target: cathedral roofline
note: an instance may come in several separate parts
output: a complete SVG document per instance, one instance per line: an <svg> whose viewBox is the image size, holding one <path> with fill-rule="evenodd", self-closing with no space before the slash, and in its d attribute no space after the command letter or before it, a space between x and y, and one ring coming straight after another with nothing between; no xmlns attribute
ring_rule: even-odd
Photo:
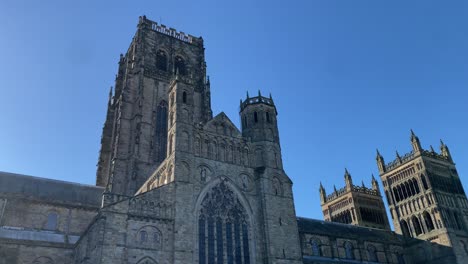
<svg viewBox="0 0 468 264"><path fill-rule="evenodd" d="M0 193L11 195L15 197L21 197L28 199L46 200L58 203L72 203L78 205L97 207L101 207L101 198L104 188L96 186L51 179L38 177L18 174L5 172L0 172Z"/></svg>

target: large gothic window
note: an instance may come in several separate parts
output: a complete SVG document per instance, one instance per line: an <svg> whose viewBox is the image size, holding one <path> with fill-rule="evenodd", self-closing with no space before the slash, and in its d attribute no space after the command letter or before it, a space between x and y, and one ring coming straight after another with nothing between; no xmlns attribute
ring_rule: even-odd
<svg viewBox="0 0 468 264"><path fill-rule="evenodd" d="M161 50L160 49L157 53L156 60L156 65L158 69L163 71L167 71L167 56L165 52Z"/></svg>
<svg viewBox="0 0 468 264"><path fill-rule="evenodd" d="M249 226L247 213L234 193L229 188L224 181L212 189L204 198L202 202L198 221L199 235L199 264L250 264L249 235Z"/></svg>
<svg viewBox="0 0 468 264"><path fill-rule="evenodd" d="M167 149L167 115L168 117L167 110L167 104L165 101L161 101L161 102L157 108L156 115L156 121L155 136L154 143L155 161L159 162L163 161L166 157Z"/></svg>

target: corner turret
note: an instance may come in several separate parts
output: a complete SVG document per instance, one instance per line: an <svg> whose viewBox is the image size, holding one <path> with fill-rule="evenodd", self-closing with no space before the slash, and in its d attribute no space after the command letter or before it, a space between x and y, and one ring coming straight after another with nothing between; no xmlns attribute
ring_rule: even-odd
<svg viewBox="0 0 468 264"><path fill-rule="evenodd" d="M277 122L277 111L273 99L262 96L260 90L257 97L250 97L247 92L247 97L240 105L240 115L242 127L242 133L243 137L248 138L255 146L255 166L259 167L282 168L279 137Z"/></svg>
<svg viewBox="0 0 468 264"><path fill-rule="evenodd" d="M448 147L441 139L440 142L440 151L442 152L440 152L442 156L446 157L450 162L453 162L453 160Z"/></svg>
<svg viewBox="0 0 468 264"><path fill-rule="evenodd" d="M377 154L376 159L380 175L381 173L382 175L385 171L386 173L385 163L384 159L379 152L378 148L377 150Z"/></svg>
<svg viewBox="0 0 468 264"><path fill-rule="evenodd" d="M418 153L422 151L422 149L421 144L419 139L415 134L413 130L411 128L411 136L410 138L413 150L414 153Z"/></svg>
<svg viewBox="0 0 468 264"><path fill-rule="evenodd" d="M320 189L319 187L320 196L321 204L324 204L326 201L326 191L321 182L320 183Z"/></svg>
<svg viewBox="0 0 468 264"><path fill-rule="evenodd" d="M345 172L344 179L345 177L346 190L349 191L352 189L353 185L352 178L350 174L346 168L345 167Z"/></svg>
<svg viewBox="0 0 468 264"><path fill-rule="evenodd" d="M372 189L376 191L380 194L380 191L378 183L373 174L372 175L372 182L371 180L372 185Z"/></svg>

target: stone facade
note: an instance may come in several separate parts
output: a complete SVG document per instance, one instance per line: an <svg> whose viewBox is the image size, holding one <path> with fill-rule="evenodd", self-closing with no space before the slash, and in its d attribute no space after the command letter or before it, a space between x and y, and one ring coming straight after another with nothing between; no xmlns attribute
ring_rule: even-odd
<svg viewBox="0 0 468 264"><path fill-rule="evenodd" d="M447 146L441 140L440 153L436 153L432 147L428 151L422 148L419 138L411 130L411 139L412 151L405 155L400 156L397 151L395 160L385 165L384 159L377 150L377 163L396 232L409 237L413 237L452 247L460 264L468 258L468 201L450 152Z"/></svg>
<svg viewBox="0 0 468 264"><path fill-rule="evenodd" d="M320 184L319 192L320 192L322 212L323 212L325 221L329 221L383 229L390 230L388 219L378 184L373 175L372 178L372 187L368 188L365 186L363 181L361 186L354 185L351 175L346 169L345 172L345 187L338 190L334 186L334 190L331 194L327 195L324 187Z"/></svg>
<svg viewBox="0 0 468 264"><path fill-rule="evenodd" d="M121 264L182 264L193 263L204 264L225 263L229 264L336 263L376 262L373 255L366 257L364 253L371 249L380 263L455 263L451 248L396 234L390 231L339 224L296 217L292 189L292 182L283 169L276 107L272 97L258 96L248 97L240 102L241 130L237 128L223 112L213 117L211 109L210 86L206 73L203 39L191 36L140 17L136 33L126 54L120 56L115 88L110 90L106 120L104 124L95 186L90 186L0 172L0 264Z"/></svg>

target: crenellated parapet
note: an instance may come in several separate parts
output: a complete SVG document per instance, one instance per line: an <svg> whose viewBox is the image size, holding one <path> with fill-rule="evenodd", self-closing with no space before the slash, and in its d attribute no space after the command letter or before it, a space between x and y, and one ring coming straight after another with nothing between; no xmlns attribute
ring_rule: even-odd
<svg viewBox="0 0 468 264"><path fill-rule="evenodd" d="M437 153L431 145L429 150L427 150L422 148L419 139L411 129L411 136L412 150L401 157L397 151L395 159L390 162L385 164L383 158L377 150L377 162L380 172L382 173L390 171L399 167L402 165L412 161L419 156L423 156L428 157L442 161L447 161L452 162L451 156L447 146L441 141L440 149L440 153Z"/></svg>
<svg viewBox="0 0 468 264"><path fill-rule="evenodd" d="M139 27L148 28L159 33L172 37L179 40L190 44L199 46L203 46L203 38L201 37L196 37L177 30L173 28L168 27L163 24L159 24L156 22L149 19L144 16L140 16L139 19Z"/></svg>
<svg viewBox="0 0 468 264"><path fill-rule="evenodd" d="M271 96L268 98L261 95L260 91L259 90L259 95L254 97L250 97L247 93L247 97L243 102L241 99L240 110L243 111L248 105L263 104L264 104L272 106L276 109L273 99Z"/></svg>

